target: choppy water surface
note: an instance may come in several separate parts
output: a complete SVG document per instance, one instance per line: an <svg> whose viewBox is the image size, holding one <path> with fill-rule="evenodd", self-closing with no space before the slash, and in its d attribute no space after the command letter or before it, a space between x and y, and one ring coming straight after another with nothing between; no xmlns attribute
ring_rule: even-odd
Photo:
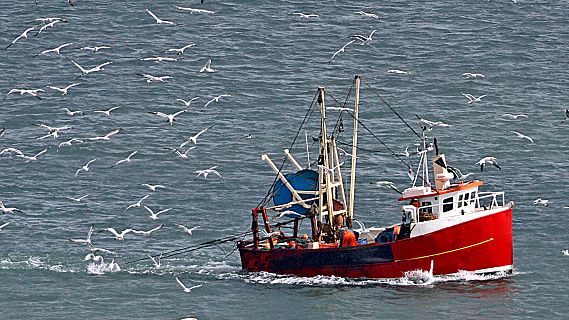
<svg viewBox="0 0 569 320"><path fill-rule="evenodd" d="M193 316L199 319L252 318L298 319L413 318L559 318L568 315L566 287L568 258L560 252L567 247L566 225L569 202L566 196L569 121L563 125L567 86L566 53L568 49L567 4L561 1L484 1L460 5L450 1L394 1L390 2L286 1L163 1L155 2L78 0L74 8L61 1L0 2L0 46L5 47L39 17L63 16L68 20L0 51L0 92L4 95L14 88L43 88L42 99L11 94L1 101L0 127L6 127L0 146L17 148L32 155L49 146L48 152L27 163L18 157L0 156L0 200L25 212L0 216L0 224L11 222L0 233L0 309L4 319L36 318L47 319L107 318L174 319ZM502 190L517 204L514 214L515 274L510 276L475 277L466 273L450 277L434 277L419 271L394 280L356 280L333 277L302 278L240 272L240 259L229 244L163 260L159 270L148 260L127 264L131 260L245 231L249 227L250 209L259 203L273 179L270 170L258 157L266 152L279 164L319 86L325 86L334 98L342 102L356 73L364 75L361 120L391 148L399 153L417 140L367 87L372 86L408 121L418 128L415 115L452 124L451 128L437 128L434 132L451 164L486 181L488 190ZM391 180L403 188L408 183L405 169L366 131L359 137L362 146L385 153L359 151L357 216L369 225L391 224L400 218L395 193L374 186L376 180ZM99 230L109 227L146 230L164 224L163 228L148 237L130 234L118 242L107 232L93 234L94 245L117 251L118 273L107 269L112 256L105 256L105 265L85 261L85 246L68 242L68 238L84 238L91 223ZM198 146L183 160L165 150L212 124L212 128L198 138ZM106 142L91 142L58 149L58 144L73 137L90 138L118 128L122 131ZM163 51L194 42L179 61L155 63L140 58L173 55ZM171 126L151 112L174 113L184 106L176 98L187 99L200 96ZM351 44L330 63L329 58L355 34L367 34L377 29L370 45ZM153 222L144 208L124 209L150 192L145 204L154 210L173 207ZM496 156L503 170L491 168L480 174L475 162L486 155ZM73 126L57 138L36 139L48 132L35 125ZM104 71L75 79L80 73L71 60L89 68L110 60ZM137 73L173 76L164 83L146 83ZM197 178L195 172L216 165L222 177ZM214 14L193 14L176 9L175 5L212 10ZM33 55L68 42L74 43L59 54ZM178 25L157 25L145 11L145 5L161 18ZM45 86L63 86L79 82L65 97ZM188 286L204 284L190 293L184 293L173 277L177 274ZM177 227L179 223L189 226L202 225L190 239ZM153 194L141 184L158 182L168 187ZM106 44L112 48L91 54L80 47ZM109 168L136 149L132 164ZM462 94L486 95L481 102L469 104ZM95 157L90 171L74 176L77 169ZM216 73L197 73L210 58ZM353 12L361 10L376 13L381 19L365 18ZM518 138L511 130L533 137L535 145ZM86 115L69 117L62 109L82 110ZM539 197L550 200L549 207L531 205ZM120 106L108 117L92 112ZM307 162L301 145L293 151L303 163ZM304 19L290 12L315 13L318 17ZM229 94L201 110L207 101L221 94ZM529 118L507 119L504 114L527 114ZM464 72L485 74L484 78L465 78ZM90 194L80 204L67 198ZM387 73L392 69L405 70L408 74Z"/></svg>

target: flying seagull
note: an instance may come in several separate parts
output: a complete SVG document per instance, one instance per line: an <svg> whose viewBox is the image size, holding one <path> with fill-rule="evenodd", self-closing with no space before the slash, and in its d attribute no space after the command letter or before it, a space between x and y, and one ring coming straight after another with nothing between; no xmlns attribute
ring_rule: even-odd
<svg viewBox="0 0 569 320"><path fill-rule="evenodd" d="M497 160L495 157L488 156L483 158L476 163L478 165L480 165L481 171L483 171L486 164L490 164L501 170L501 167L498 165Z"/></svg>
<svg viewBox="0 0 569 320"><path fill-rule="evenodd" d="M183 288L184 292L189 293L194 289L201 287L203 284L196 285L191 287L186 287L176 275L175 278L178 284Z"/></svg>
<svg viewBox="0 0 569 320"><path fill-rule="evenodd" d="M151 11L147 8L146 7L146 12L155 19L156 23L159 24L165 24L174 25L175 23L170 21L164 20L163 20L159 18Z"/></svg>
<svg viewBox="0 0 569 320"><path fill-rule="evenodd" d="M373 40L372 38L373 34L378 30L372 30L368 37L358 34L356 34L349 37L358 40L360 40L362 45L366 44L370 44Z"/></svg>
<svg viewBox="0 0 569 320"><path fill-rule="evenodd" d="M355 39L348 42L344 45L338 50L334 53L328 62L331 63L334 58L340 53L345 52L345 48L349 45L356 41Z"/></svg>
<svg viewBox="0 0 569 320"><path fill-rule="evenodd" d="M481 99L487 95L482 95L478 97L476 97L471 94L462 94L469 100L468 103L469 104L476 102L481 102Z"/></svg>
<svg viewBox="0 0 569 320"><path fill-rule="evenodd" d="M521 139L525 139L532 143L533 145L534 141L531 137L530 137L526 135L520 133L516 131L510 131L515 134Z"/></svg>
<svg viewBox="0 0 569 320"><path fill-rule="evenodd" d="M177 224L177 226L183 230L188 236L192 236L192 232L197 229L201 228L201 226L196 226L191 228L187 228L187 227L181 224Z"/></svg>

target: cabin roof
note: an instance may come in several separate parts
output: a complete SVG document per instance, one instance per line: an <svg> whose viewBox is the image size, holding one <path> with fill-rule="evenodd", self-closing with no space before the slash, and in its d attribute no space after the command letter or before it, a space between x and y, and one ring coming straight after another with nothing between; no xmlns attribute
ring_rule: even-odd
<svg viewBox="0 0 569 320"><path fill-rule="evenodd" d="M474 188L483 185L483 182L479 180L463 182L462 181L456 184L453 184L448 188L444 190L435 190L431 188L432 192L417 195L409 196L405 197L405 196L399 198L398 201L404 201L414 199L418 199L422 198L435 196L440 195L456 192L463 190Z"/></svg>

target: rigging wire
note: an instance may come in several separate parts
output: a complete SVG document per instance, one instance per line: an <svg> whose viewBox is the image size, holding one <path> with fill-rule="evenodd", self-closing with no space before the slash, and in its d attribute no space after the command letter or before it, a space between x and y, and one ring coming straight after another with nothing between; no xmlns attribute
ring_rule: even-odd
<svg viewBox="0 0 569 320"><path fill-rule="evenodd" d="M315 102L318 96L319 92L317 91L312 101L308 110L305 115L301 124L294 138L290 148L288 149L292 150L293 146L294 146L299 135L311 112ZM273 189L278 179L278 175L276 175L271 186L263 199L257 206L257 207L261 207L262 206L268 202ZM281 172L286 162L286 157L285 157L282 162L279 168L278 172Z"/></svg>
<svg viewBox="0 0 569 320"><path fill-rule="evenodd" d="M404 120L390 105L377 91L378 90L374 89L362 76L363 83L364 82L367 86L392 112L419 138L422 139L422 136L417 133L409 124L409 123Z"/></svg>

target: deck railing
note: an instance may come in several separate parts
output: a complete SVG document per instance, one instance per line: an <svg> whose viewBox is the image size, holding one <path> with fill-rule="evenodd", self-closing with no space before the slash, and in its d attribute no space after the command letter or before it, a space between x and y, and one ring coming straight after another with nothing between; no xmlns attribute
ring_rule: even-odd
<svg viewBox="0 0 569 320"><path fill-rule="evenodd" d="M505 205L505 194L502 190L501 192L478 192L476 197L473 199L456 201L445 203L438 203L424 206L420 206L417 211L419 213L417 217L417 221L419 222L421 213L430 212L428 211L434 212L433 208L438 208L439 215L442 211L443 205L447 205L452 203L454 209L447 211L450 212L455 211L461 208L469 208L471 213L478 209L482 208L487 209L492 209L497 207L501 207ZM464 204L460 207L458 207L459 202L460 203Z"/></svg>

